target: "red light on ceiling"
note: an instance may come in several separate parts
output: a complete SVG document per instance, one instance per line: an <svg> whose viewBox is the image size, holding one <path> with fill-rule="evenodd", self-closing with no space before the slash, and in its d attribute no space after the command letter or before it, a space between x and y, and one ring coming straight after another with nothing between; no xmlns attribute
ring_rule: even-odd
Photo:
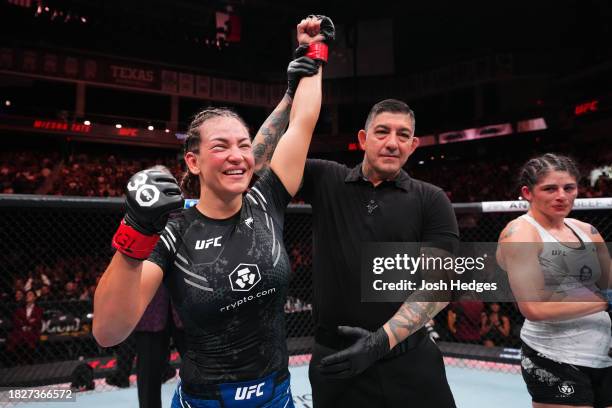
<svg viewBox="0 0 612 408"><path fill-rule="evenodd" d="M118 131L119 136L129 136L134 137L138 136L138 129L136 128L119 128Z"/></svg>
<svg viewBox="0 0 612 408"><path fill-rule="evenodd" d="M350 151L354 151L358 150L358 144L356 143L349 143L348 146L348 150Z"/></svg>
<svg viewBox="0 0 612 408"><path fill-rule="evenodd" d="M597 100L593 100L591 101L576 105L574 113L577 116L583 115L590 112L594 112L598 110L598 105L599 101Z"/></svg>

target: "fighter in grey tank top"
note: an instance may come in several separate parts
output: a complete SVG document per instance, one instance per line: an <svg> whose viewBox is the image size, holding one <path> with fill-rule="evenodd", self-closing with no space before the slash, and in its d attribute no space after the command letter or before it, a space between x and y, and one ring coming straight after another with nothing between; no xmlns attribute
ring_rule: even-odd
<svg viewBox="0 0 612 408"><path fill-rule="evenodd" d="M611 322L608 313L602 311L585 316L561 321L532 321L526 319L521 330L521 340L530 347L549 359L564 363L595 368L612 367L612 359L607 355L611 342L610 328ZM521 217L535 227L544 243L542 252L539 256L539 262L543 272L546 289L556 292L566 291L582 287L596 291L595 284L600 277L601 272L595 246L587 245L593 241L570 219L563 220L565 224L580 239L579 248L572 248L560 242L545 229L530 215L526 214Z"/></svg>

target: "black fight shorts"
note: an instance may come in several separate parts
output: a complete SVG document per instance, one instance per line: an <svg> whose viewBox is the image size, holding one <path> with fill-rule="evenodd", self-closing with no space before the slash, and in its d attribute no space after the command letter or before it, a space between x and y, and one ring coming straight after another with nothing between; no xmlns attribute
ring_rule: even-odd
<svg viewBox="0 0 612 408"><path fill-rule="evenodd" d="M523 343L522 350L521 372L533 402L545 404L554 404L576 406L592 406L596 408L612 406L612 367L600 368L593 368L573 365L552 360L539 353Z"/></svg>

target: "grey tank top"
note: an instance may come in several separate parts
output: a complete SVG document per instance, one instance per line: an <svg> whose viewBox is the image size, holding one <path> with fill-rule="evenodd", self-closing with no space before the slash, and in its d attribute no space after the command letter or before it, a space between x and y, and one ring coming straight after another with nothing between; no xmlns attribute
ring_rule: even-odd
<svg viewBox="0 0 612 408"><path fill-rule="evenodd" d="M612 359L608 355L611 342L611 322L608 313L602 311L585 316L561 321L531 321L526 319L521 330L521 340L530 347L547 358L564 363L595 368L612 367ZM559 292L585 287L596 290L595 284L599 278L601 273L595 247L591 244L574 249L562 244L529 215L520 216L536 228L544 244L539 259L547 289ZM585 244L593 241L571 220L567 219L563 221Z"/></svg>

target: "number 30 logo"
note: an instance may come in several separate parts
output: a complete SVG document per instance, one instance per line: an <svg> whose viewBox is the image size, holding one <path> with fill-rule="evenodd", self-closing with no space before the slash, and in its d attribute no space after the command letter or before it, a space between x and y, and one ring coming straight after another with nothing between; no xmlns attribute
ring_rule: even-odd
<svg viewBox="0 0 612 408"><path fill-rule="evenodd" d="M146 184L148 177L145 172L138 173L129 183L127 187L128 191L136 191L135 198L138 204L142 207L149 207L156 203L159 199L160 193L157 187L153 185Z"/></svg>

